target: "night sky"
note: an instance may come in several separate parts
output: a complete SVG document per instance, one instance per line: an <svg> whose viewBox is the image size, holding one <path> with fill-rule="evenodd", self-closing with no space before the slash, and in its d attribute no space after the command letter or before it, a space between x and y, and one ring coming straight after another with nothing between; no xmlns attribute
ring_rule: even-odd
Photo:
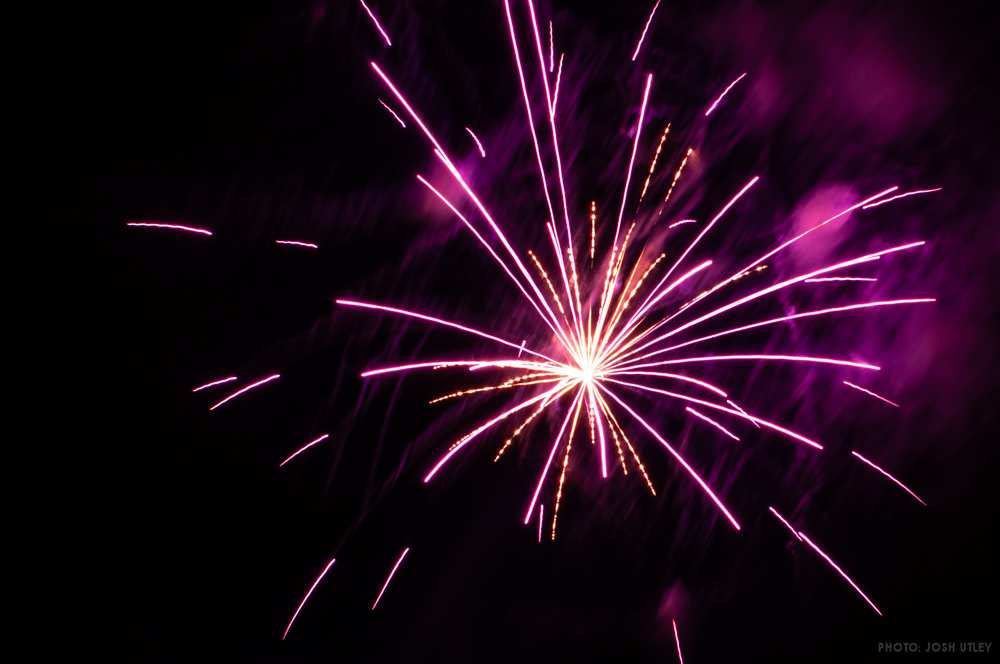
<svg viewBox="0 0 1000 664"><path fill-rule="evenodd" d="M460 200L421 134L398 126L376 100L393 101L367 65L374 58L410 94L519 245L545 249L538 178L502 9L499 2L372 2L394 42L387 48L357 2L138 3L93 10L64 92L78 107L70 165L84 176L83 202L71 213L96 229L98 292L84 325L99 331L95 450L102 460L102 525L93 535L109 574L114 639L133 661L677 661L670 619L678 619L685 661L951 661L947 655L880 655L881 642L996 642L998 282L996 30L982 4L875 2L728 3L663 0L636 64L629 59L652 2L539 2L540 20L555 19L556 49L567 51L560 133L573 174L567 186L581 226L594 198L606 223L616 209L646 71L656 78L630 196L635 196L663 126L671 120L670 160L688 143L702 155L678 195L676 217L712 215L752 173L763 177L752 202L741 202L703 252L743 256L770 246L831 201L900 184L902 190L941 185L943 192L879 209L838 234L838 246L795 254L787 270L913 239L929 240L919 255L879 262L879 294L936 295L941 301L917 313L825 323L756 341L879 359L879 385L903 405L898 411L842 387L849 373L729 366L712 375L734 388L748 408L817 436L829 446L823 458L747 426L737 447L651 399L636 399L725 496L744 526L737 534L655 442L634 431L658 491L654 499L633 474L599 482L587 450L561 506L559 539L539 545L520 519L559 419L552 417L497 465L491 462L505 431L464 454L429 486L420 478L449 443L506 403L492 396L453 406L428 406L426 400L466 384L456 375L362 381L364 368L489 347L418 323L336 308L334 297L349 296L421 308L523 339L531 317L482 251L414 178L420 172ZM766 513L778 505L847 569L886 614L880 619L836 574ZM930 503L926 508L848 457L850 449L867 449ZM210 413L208 407L238 384L274 373L282 379ZM156 220L212 228L213 237L126 228L133 220ZM338 560L281 642L287 620L320 569L334 555ZM701 111L743 70L750 74L707 124ZM398 554L412 549L375 613L369 608ZM293 450L326 431L332 437L279 471L276 465ZM232 373L241 381L196 395L191 387ZM651 190L660 198L677 161L665 161ZM319 251L276 246L280 237L317 242ZM463 127L474 127L489 155L481 160ZM774 311L760 307L737 320L750 323ZM527 12L516 3L520 34L527 36Z"/></svg>

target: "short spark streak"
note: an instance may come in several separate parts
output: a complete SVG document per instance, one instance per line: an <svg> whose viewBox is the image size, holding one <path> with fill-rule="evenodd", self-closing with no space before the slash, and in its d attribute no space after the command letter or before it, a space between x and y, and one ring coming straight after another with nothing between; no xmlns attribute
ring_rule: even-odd
<svg viewBox="0 0 1000 664"><path fill-rule="evenodd" d="M386 590L394 575L411 548L407 547L402 552L392 568L371 608L374 611Z"/></svg>
<svg viewBox="0 0 1000 664"><path fill-rule="evenodd" d="M282 640L285 640L294 622L308 599L327 573L335 561L335 557L329 561L308 590L293 614L286 627L282 636Z"/></svg>
<svg viewBox="0 0 1000 664"><path fill-rule="evenodd" d="M672 619L673 630L674 634L679 664L683 664L683 658L679 636L677 623L676 619Z"/></svg>
<svg viewBox="0 0 1000 664"><path fill-rule="evenodd" d="M223 378L206 383L207 384L200 385L192 389L192 393L196 393L216 386L234 381L239 378L236 376L230 376Z"/></svg>
<svg viewBox="0 0 1000 664"><path fill-rule="evenodd" d="M912 490L902 482L884 469L862 455L856 451L852 450L851 454L860 460L883 475L905 491L922 505L926 507L927 503Z"/></svg>
<svg viewBox="0 0 1000 664"><path fill-rule="evenodd" d="M227 396L209 408L210 411L213 411L233 399L234 399L247 392L265 384L280 378L280 374L273 374L248 385Z"/></svg>
<svg viewBox="0 0 1000 664"><path fill-rule="evenodd" d="M877 278L869 277L850 277L845 276L841 277L829 277L813 278L804 280L804 283L842 282L877 282Z"/></svg>
<svg viewBox="0 0 1000 664"><path fill-rule="evenodd" d="M643 29L631 58L632 63L636 60L640 49L660 2L660 0L657 0L654 5L648 17Z"/></svg>
<svg viewBox="0 0 1000 664"><path fill-rule="evenodd" d="M214 235L211 230L203 228L176 224L156 222L127 222L126 226L133 227L144 227L171 230L175 230L210 236Z"/></svg>
<svg viewBox="0 0 1000 664"><path fill-rule="evenodd" d="M797 532L803 541L804 541L834 569L871 607L880 617L883 615L881 611L875 604L847 574L844 570L840 567L801 530Z"/></svg>
<svg viewBox="0 0 1000 664"><path fill-rule="evenodd" d="M735 85L747 75L746 71L728 85L720 95L705 112L706 117L710 115L716 108L722 100Z"/></svg>
<svg viewBox="0 0 1000 664"><path fill-rule="evenodd" d="M916 190L902 193L891 197L867 204L862 207L863 210L877 207L882 205L899 199L906 198L911 196L937 192L943 189L939 187L930 189Z"/></svg>
<svg viewBox="0 0 1000 664"><path fill-rule="evenodd" d="M318 244L303 241L293 240L275 240L275 243L281 245L295 246L300 247L313 249L317 249L319 248Z"/></svg>
<svg viewBox="0 0 1000 664"><path fill-rule="evenodd" d="M374 13L363 0L360 0L360 3L369 16L374 25L384 40L387 46L392 46L392 44L388 34L381 25L378 19Z"/></svg>
<svg viewBox="0 0 1000 664"><path fill-rule="evenodd" d="M484 148L481 142L477 136L470 127L465 127L465 129L472 138L476 145L480 153L482 158L486 158L486 153Z"/></svg>
<svg viewBox="0 0 1000 664"><path fill-rule="evenodd" d="M379 103L382 105L385 110L389 112L400 125L401 127L405 129L406 125L402 118L389 106L382 100L378 99Z"/></svg>
<svg viewBox="0 0 1000 664"><path fill-rule="evenodd" d="M688 224L697 223L697 220L691 219L680 220L675 222L668 225L668 230L673 228L681 225Z"/></svg>
<svg viewBox="0 0 1000 664"><path fill-rule="evenodd" d="M329 438L329 434L325 433L302 446L286 458L279 464L279 468L284 467L289 462L296 457L310 448Z"/></svg>
<svg viewBox="0 0 1000 664"><path fill-rule="evenodd" d="M740 438L733 434L720 424L714 420L694 409L690 407L685 407L685 410L715 427L729 437L737 442L740 442Z"/></svg>
<svg viewBox="0 0 1000 664"><path fill-rule="evenodd" d="M848 381L844 380L843 384L867 394L877 399L897 408L901 408L899 404L884 397L872 391L857 385Z"/></svg>
<svg viewBox="0 0 1000 664"><path fill-rule="evenodd" d="M773 506L768 508L771 513L787 528L798 541L803 541L801 536L785 517L783 517Z"/></svg>

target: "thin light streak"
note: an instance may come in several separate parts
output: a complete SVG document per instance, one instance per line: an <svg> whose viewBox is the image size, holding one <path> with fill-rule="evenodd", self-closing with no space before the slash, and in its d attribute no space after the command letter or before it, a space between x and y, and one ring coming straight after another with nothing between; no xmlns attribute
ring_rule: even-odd
<svg viewBox="0 0 1000 664"><path fill-rule="evenodd" d="M880 617L883 615L881 611L875 604L847 574L843 569L839 566L803 532L800 530L798 533L802 539L812 548L859 594L872 608Z"/></svg>
<svg viewBox="0 0 1000 664"><path fill-rule="evenodd" d="M539 504L538 529L537 536L537 540L540 544L542 540L542 529L544 517L544 504Z"/></svg>
<svg viewBox="0 0 1000 664"><path fill-rule="evenodd" d="M683 658L676 619L672 619L673 629L674 634L679 664L683 664Z"/></svg>
<svg viewBox="0 0 1000 664"><path fill-rule="evenodd" d="M748 416L750 415L746 411L733 401L727 399L726 402L728 404L741 413ZM751 422L756 428L761 429L760 425L754 420L751 420Z"/></svg>
<svg viewBox="0 0 1000 664"><path fill-rule="evenodd" d="M740 442L740 438L733 434L720 424L714 420L694 409L690 407L685 407L686 411L692 414L715 427L729 437L737 442Z"/></svg>
<svg viewBox="0 0 1000 664"><path fill-rule="evenodd" d="M175 224L156 222L127 222L126 226L133 227L145 227L172 230L176 230L209 236L213 235L212 231L204 228Z"/></svg>
<svg viewBox="0 0 1000 664"><path fill-rule="evenodd" d="M801 536L796 530L790 523L787 519L786 519L773 507L769 507L769 511L787 528L798 541L803 541Z"/></svg>
<svg viewBox="0 0 1000 664"><path fill-rule="evenodd" d="M867 394L892 406L900 408L899 404L884 397L872 391L857 385L848 381L844 380L843 384Z"/></svg>
<svg viewBox="0 0 1000 664"><path fill-rule="evenodd" d="M667 229L671 229L677 226L686 224L697 223L697 220L691 219L685 219L669 224Z"/></svg>
<svg viewBox="0 0 1000 664"><path fill-rule="evenodd" d="M291 454L279 464L279 468L283 467L290 461L308 449L316 445L329 438L329 434L324 434L309 442Z"/></svg>
<svg viewBox="0 0 1000 664"><path fill-rule="evenodd" d="M236 376L228 376L196 387L192 389L192 393L196 393L209 388L234 381L239 378Z"/></svg>
<svg viewBox="0 0 1000 664"><path fill-rule="evenodd" d="M407 546L402 552L389 573L376 599L371 608L374 611L381 599L393 577L399 567L410 550Z"/></svg>
<svg viewBox="0 0 1000 664"><path fill-rule="evenodd" d="M315 589L324 577L335 561L335 557L329 561L308 590L295 611L287 625L281 638L285 640L294 622L305 604Z"/></svg>
<svg viewBox="0 0 1000 664"><path fill-rule="evenodd" d="M255 388L280 378L280 374L273 374L248 385L227 396L209 408L211 412L233 399Z"/></svg>
<svg viewBox="0 0 1000 664"><path fill-rule="evenodd" d="M862 209L867 209L874 208L887 203L900 199L912 196L936 192L943 189L939 187L937 188L909 191L884 199L863 206Z"/></svg>
<svg viewBox="0 0 1000 664"><path fill-rule="evenodd" d="M636 59L649 27L652 21L661 0L657 0L654 5L648 17L643 29L631 58L633 63Z"/></svg>
<svg viewBox="0 0 1000 664"><path fill-rule="evenodd" d="M386 43L387 46L392 46L391 41L386 31L384 30L376 16L373 12L363 0L360 0L361 5L368 14L378 31Z"/></svg>
<svg viewBox="0 0 1000 664"><path fill-rule="evenodd" d="M741 80L747 75L746 71L730 83L720 95L705 112L706 117L712 113L729 91Z"/></svg>
<svg viewBox="0 0 1000 664"><path fill-rule="evenodd" d="M622 201L616 223L614 237L612 245L616 248L619 235L621 223L625 207L634 164L642 129L643 121L650 91L652 82L652 74L647 74L646 83L641 104L640 111L635 130L635 137L628 167L626 173L625 184L623 190Z"/></svg>
<svg viewBox="0 0 1000 664"><path fill-rule="evenodd" d="M554 42L553 27L553 23L550 19L549 24L549 73L552 73L554 68Z"/></svg>
<svg viewBox="0 0 1000 664"><path fill-rule="evenodd" d="M484 148L481 142L471 128L465 126L465 129L473 139L480 153L482 158L486 158L486 153Z"/></svg>
<svg viewBox="0 0 1000 664"><path fill-rule="evenodd" d="M905 491L922 505L926 507L927 503L912 490L901 481L879 466L856 451L852 450L851 454L889 479Z"/></svg>
<svg viewBox="0 0 1000 664"><path fill-rule="evenodd" d="M402 128L406 129L406 124L398 114L389 106L385 102L378 98L379 103L390 113L401 126Z"/></svg>
<svg viewBox="0 0 1000 664"><path fill-rule="evenodd" d="M303 241L291 240L275 240L275 243L281 245L295 246L300 247L313 249L317 249L319 248L318 244Z"/></svg>
<svg viewBox="0 0 1000 664"><path fill-rule="evenodd" d="M829 277L806 279L803 283L843 282L877 282L877 278L867 277L848 277Z"/></svg>

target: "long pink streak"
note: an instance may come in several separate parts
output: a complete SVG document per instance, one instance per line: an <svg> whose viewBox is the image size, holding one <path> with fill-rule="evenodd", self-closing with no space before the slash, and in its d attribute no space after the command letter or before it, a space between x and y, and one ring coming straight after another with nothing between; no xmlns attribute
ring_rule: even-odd
<svg viewBox="0 0 1000 664"><path fill-rule="evenodd" d="M856 451L851 450L853 455L863 462L876 470L896 484L924 506L926 507L927 503L901 481L879 466Z"/></svg>
<svg viewBox="0 0 1000 664"><path fill-rule="evenodd" d="M127 222L126 226L135 227L145 227L183 231L210 236L213 235L212 231L204 228L195 227L176 224L172 224L156 222Z"/></svg>
<svg viewBox="0 0 1000 664"><path fill-rule="evenodd" d="M741 413L748 416L748 413L737 404L732 401L727 399L726 402ZM759 429L760 425L755 421L750 421L755 427Z"/></svg>
<svg viewBox="0 0 1000 664"><path fill-rule="evenodd" d="M635 61L652 20L661 0L657 0L652 9L648 17L630 61Z"/></svg>
<svg viewBox="0 0 1000 664"><path fill-rule="evenodd" d="M746 72L742 74L729 84L721 94L705 112L706 117L710 115L730 90L741 80L748 74Z"/></svg>
<svg viewBox="0 0 1000 664"><path fill-rule="evenodd" d="M237 397L250 390L279 378L281 374L273 374L273 375L266 377L255 382L240 389L226 397L209 408L210 411L213 411L229 401Z"/></svg>
<svg viewBox="0 0 1000 664"><path fill-rule="evenodd" d="M695 362L705 362L727 360L743 360L762 361L766 360L787 361L793 361L835 365L872 370L881 370L878 366L862 362L857 362L824 357L774 354L739 354L735 355L728 355L706 356L686 358L680 358L653 363L627 366L630 369L677 364L683 364Z"/></svg>
<svg viewBox="0 0 1000 664"><path fill-rule="evenodd" d="M367 377L424 368L460 366L469 367L481 367L490 366L500 368L509 368L543 370L557 372L558 367L554 367L541 363L505 359L493 360L479 359L481 360L440 360L385 367L361 372L360 377Z"/></svg>
<svg viewBox="0 0 1000 664"><path fill-rule="evenodd" d="M901 406L897 403L892 401L874 392L845 380L844 379L843 383L848 386L865 393L888 404L898 408Z"/></svg>
<svg viewBox="0 0 1000 664"><path fill-rule="evenodd" d="M395 564L391 570L382 587L374 603L371 608L372 611L376 608L381 598L398 568L409 551L409 546L403 550Z"/></svg>
<svg viewBox="0 0 1000 664"><path fill-rule="evenodd" d="M571 408L567 412L566 416L556 437L546 463L541 473L535 490L524 519L524 524L527 525L530 519L545 479L566 428L573 414L581 400L583 392L582 386L578 391Z"/></svg>
<svg viewBox="0 0 1000 664"><path fill-rule="evenodd" d="M679 664L683 664L683 657L680 642L677 624L676 619L672 619L673 629L677 651L678 656Z"/></svg>
<svg viewBox="0 0 1000 664"><path fill-rule="evenodd" d="M477 146L482 158L486 158L486 153L484 148L481 142L473 131L469 127L465 127L466 131L470 134Z"/></svg>
<svg viewBox="0 0 1000 664"><path fill-rule="evenodd" d="M740 443L740 438L733 434L720 424L707 416L690 407L685 407L686 411L689 412L699 418L712 425L734 440Z"/></svg>
<svg viewBox="0 0 1000 664"><path fill-rule="evenodd" d="M802 435L771 422L735 409L730 409L717 404L686 395L643 385L609 378L605 378L606 382L611 382L641 390L655 393L698 404L721 412L725 412L749 421L758 423L817 449L822 450L822 445Z"/></svg>
<svg viewBox="0 0 1000 664"><path fill-rule="evenodd" d="M319 249L318 244L308 242L293 240L275 240L275 244L284 245L297 246L301 247L315 249Z"/></svg>
<svg viewBox="0 0 1000 664"><path fill-rule="evenodd" d="M392 115L401 126L402 128L406 129L406 124L398 114L390 107L386 103L379 99L379 103Z"/></svg>
<svg viewBox="0 0 1000 664"><path fill-rule="evenodd" d="M428 483L446 462L472 440L481 433L512 414L542 400L547 399L559 391L567 389L564 382L560 382L556 387L550 390L525 401L495 417L471 432L464 437L437 462L423 479L423 483Z"/></svg>
<svg viewBox="0 0 1000 664"><path fill-rule="evenodd" d="M534 292L539 302L546 310L558 329L562 330L557 318L548 305L537 284L524 265L502 231L478 197L472 190L446 153L443 148L413 108L402 95L385 73L373 61L369 64L390 89L439 152L439 156L453 177L460 185L479 210L507 251ZM564 332L559 335L564 344L569 345Z"/></svg>
<svg viewBox="0 0 1000 664"><path fill-rule="evenodd" d="M639 361L695 344L736 333L800 318L810 317L858 309L862 309L903 304L926 303L935 302L936 298L911 298L907 299L887 300L856 304L810 311L775 318L726 330L701 337L673 346L655 351L631 360L634 362Z"/></svg>
<svg viewBox="0 0 1000 664"><path fill-rule="evenodd" d="M555 115L561 78L562 67L565 54L563 52L560 56L559 65L557 70L555 83L553 92L552 103L550 110L550 114L553 118Z"/></svg>
<svg viewBox="0 0 1000 664"><path fill-rule="evenodd" d="M554 42L553 27L553 23L550 19L549 24L549 35L550 39L549 50L549 72L552 73L554 66Z"/></svg>
<svg viewBox="0 0 1000 664"><path fill-rule="evenodd" d="M669 225L667 228L670 229L680 225L693 223L697 223L697 220L693 219L683 219L685 220L680 220Z"/></svg>
<svg viewBox="0 0 1000 664"><path fill-rule="evenodd" d="M943 189L939 187L937 188L919 190L915 190L896 195L889 198L877 201L864 206L862 209L874 208L887 203L900 199L916 195L936 192Z"/></svg>
<svg viewBox="0 0 1000 664"><path fill-rule="evenodd" d="M599 437L601 470L602 478L607 478L606 442L603 424L600 418L600 413L596 403L594 390L591 386L588 391L589 393L590 407L594 418L597 422Z"/></svg>
<svg viewBox="0 0 1000 664"><path fill-rule="evenodd" d="M557 361L525 346L522 350L522 345L496 336L477 329L435 317L399 308L354 300L336 299L336 303L344 306L369 309L412 317L459 330L494 341L512 348L524 351L552 362Z"/></svg>
<svg viewBox="0 0 1000 664"><path fill-rule="evenodd" d="M792 525L773 507L769 507L769 510L799 541L803 541L802 538Z"/></svg>
<svg viewBox="0 0 1000 664"><path fill-rule="evenodd" d="M541 543L541 538L543 521L544 509L544 505L540 504L539 506L538 529L538 542Z"/></svg>
<svg viewBox="0 0 1000 664"><path fill-rule="evenodd" d="M385 41L387 46L392 46L391 41L388 35L381 25L376 16L373 12L363 0L360 0L360 3L370 17L375 26Z"/></svg>
<svg viewBox="0 0 1000 664"><path fill-rule="evenodd" d="M554 224L550 221L545 224L553 247L553 250L556 255L558 264L564 287L564 291L568 301L568 305L572 314L573 308L572 304L574 299L571 290L571 284L566 272L565 263L563 259L561 246L556 233ZM582 339L582 333L576 343L578 350L581 345L579 339Z"/></svg>
<svg viewBox="0 0 1000 664"><path fill-rule="evenodd" d="M461 220L510 278L550 329L559 337L559 332L548 319L538 305L504 261L493 249L485 239L456 207L439 191L418 173L417 179L429 189Z"/></svg>
<svg viewBox="0 0 1000 664"><path fill-rule="evenodd" d="M878 278L864 277L829 277L809 279L805 280L805 283L839 282L876 282Z"/></svg>
<svg viewBox="0 0 1000 664"><path fill-rule="evenodd" d="M239 378L236 376L229 376L224 378L212 381L194 388L191 390L193 394L194 393L219 385L237 380Z"/></svg>
<svg viewBox="0 0 1000 664"><path fill-rule="evenodd" d="M617 241L619 236L620 228L626 204L627 196L641 133L644 116L652 81L652 74L647 74L647 78L641 106L640 113L636 126L635 137L627 171L623 191L622 201L616 223L615 232L612 246L617 247Z"/></svg>
<svg viewBox="0 0 1000 664"><path fill-rule="evenodd" d="M879 616L884 615L874 603L848 575L844 570L840 567L802 531L797 531L801 538L811 547L832 567L848 582L851 586L873 609Z"/></svg>
<svg viewBox="0 0 1000 664"><path fill-rule="evenodd" d="M322 434L322 435L306 444L294 452L278 465L280 469L283 466L300 454L313 446L329 438L329 434Z"/></svg>
<svg viewBox="0 0 1000 664"><path fill-rule="evenodd" d="M619 357L619 359L632 355L650 346L674 335L682 331L748 302L809 278L829 272L878 259L883 255L924 245L925 241L917 241L848 260L788 279L750 294L701 316L666 333Z"/></svg>
<svg viewBox="0 0 1000 664"><path fill-rule="evenodd" d="M691 476L727 518L737 531L741 529L739 523L709 486L676 450L648 423L608 388L598 382L598 387L610 396L641 424L660 442Z"/></svg>
<svg viewBox="0 0 1000 664"><path fill-rule="evenodd" d="M282 636L282 640L285 640L294 622L305 604L315 589L324 577L335 561L335 557L329 561L308 590L295 611L286 627Z"/></svg>
<svg viewBox="0 0 1000 664"><path fill-rule="evenodd" d="M687 376L672 373L645 371L634 371L622 370L608 372L608 375L619 375L628 376L641 375L663 377L669 378L692 383L703 387L715 393L724 398L728 395L721 389L711 384L701 380Z"/></svg>

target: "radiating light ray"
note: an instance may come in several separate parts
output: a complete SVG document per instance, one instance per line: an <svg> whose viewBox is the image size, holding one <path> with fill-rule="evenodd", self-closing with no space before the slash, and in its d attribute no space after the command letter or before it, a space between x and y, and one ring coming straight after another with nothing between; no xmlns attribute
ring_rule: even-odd
<svg viewBox="0 0 1000 664"><path fill-rule="evenodd" d="M690 407L685 407L685 410L715 427L729 437L737 442L740 442L740 438L726 429L726 428L714 420L696 410Z"/></svg>
<svg viewBox="0 0 1000 664"><path fill-rule="evenodd" d="M204 235L208 236L212 236L213 232L209 229L184 225L158 222L127 222L126 225L130 227L144 227L171 230L175 230Z"/></svg>
<svg viewBox="0 0 1000 664"><path fill-rule="evenodd" d="M209 408L211 412L228 402L253 389L280 378L280 374L273 374L241 388L240 389L224 398Z"/></svg>
<svg viewBox="0 0 1000 664"><path fill-rule="evenodd" d="M535 380L529 380L541 376L546 376L550 374L535 373L516 377L507 380L500 384L474 388L468 388L452 392L430 400L427 404L431 405L452 399L479 393L549 383L561 380L559 377L551 378L542 378Z"/></svg>
<svg viewBox="0 0 1000 664"><path fill-rule="evenodd" d="M709 497L712 501L726 517L736 530L741 530L739 523L728 509L703 479L671 445L649 424L630 407L609 389L601 383L597 383L598 387L621 406L651 433L657 441L661 443L689 474Z"/></svg>
<svg viewBox="0 0 1000 664"><path fill-rule="evenodd" d="M741 413L745 415L750 415L746 411L733 401L727 399L726 402L728 404ZM751 422L756 428L760 429L762 427L754 420L750 420Z"/></svg>
<svg viewBox="0 0 1000 664"><path fill-rule="evenodd" d="M639 199L640 205L644 198L653 175L664 143L670 131L671 124L668 121L661 136L655 152L646 178L643 185Z"/></svg>
<svg viewBox="0 0 1000 664"><path fill-rule="evenodd" d="M281 245L295 246L300 247L313 249L317 249L319 248L318 244L303 241L291 240L275 240L275 243Z"/></svg>
<svg viewBox="0 0 1000 664"><path fill-rule="evenodd" d="M636 60L640 49L660 2L660 0L656 0L656 1L648 17L643 29L631 58L632 63Z"/></svg>
<svg viewBox="0 0 1000 664"><path fill-rule="evenodd" d="M619 370L617 371L611 371L606 375L637 376L650 376L663 377L696 384L709 390L723 398L727 398L727 394L720 388L705 381L688 376L664 372L642 371Z"/></svg>
<svg viewBox="0 0 1000 664"><path fill-rule="evenodd" d="M470 127L465 127L465 129L469 134L472 138L476 145L480 153L482 158L486 158L486 153L484 148L481 142L477 136Z"/></svg>
<svg viewBox="0 0 1000 664"><path fill-rule="evenodd" d="M655 497L656 491L642 462L624 430L620 424L614 416L610 406L602 396L598 393L598 399L607 418L612 425L612 430L617 429L619 434L629 450L651 494ZM624 469L624 459L622 462Z"/></svg>
<svg viewBox="0 0 1000 664"><path fill-rule="evenodd" d="M834 569L872 608L880 617L883 615L881 611L875 604L847 574L843 569L839 566L803 532L800 530L798 533L802 539Z"/></svg>
<svg viewBox="0 0 1000 664"><path fill-rule="evenodd" d="M372 612L377 607L381 599L397 570L410 550L407 546L402 552L387 577L371 608Z"/></svg>
<svg viewBox="0 0 1000 664"><path fill-rule="evenodd" d="M313 592L335 562L335 558L332 558L317 577L304 596L288 623L281 638L285 640L292 626L303 607Z"/></svg>
<svg viewBox="0 0 1000 664"><path fill-rule="evenodd" d="M399 123L401 127L405 129L406 125L402 118L388 105L382 100L378 99L379 103L383 106L383 108L391 114L395 120Z"/></svg>
<svg viewBox="0 0 1000 664"><path fill-rule="evenodd" d="M555 542L557 529L557 524L563 488L567 471L577 424L583 402L583 391L581 387L579 398L576 403L566 445L566 452L563 458L562 470L560 476L553 511L551 533L551 540ZM540 482L544 481L544 476Z"/></svg>
<svg viewBox="0 0 1000 664"><path fill-rule="evenodd" d="M862 207L862 209L867 209L874 208L887 203L900 199L912 196L936 192L943 189L939 187L930 189L916 190L902 193L885 199L870 203Z"/></svg>
<svg viewBox="0 0 1000 664"><path fill-rule="evenodd" d="M444 360L429 361L384 367L364 371L359 376L368 377L414 370L432 368L442 368L463 367L467 368L486 367L513 369L544 370L549 368L550 365L534 362L511 359L502 359L492 360L486 359L464 360Z"/></svg>
<svg viewBox="0 0 1000 664"><path fill-rule="evenodd" d="M360 3L369 16L374 25L384 40L387 46L392 46L391 41L387 33L381 25L378 19L374 13L363 0L360 0Z"/></svg>
<svg viewBox="0 0 1000 664"><path fill-rule="evenodd" d="M636 125L634 140L628 167L626 171L625 184L623 189L622 202L618 214L612 246L617 247L620 228L625 207L634 164L640 138L647 103L652 83L652 74L647 74L646 83L644 91L638 119Z"/></svg>
<svg viewBox="0 0 1000 664"><path fill-rule="evenodd" d="M606 479L607 475L606 442L603 425L600 414L597 410L594 387L590 386L588 389L591 406L591 412L597 425L599 446L601 469L602 478Z"/></svg>
<svg viewBox="0 0 1000 664"><path fill-rule="evenodd" d="M897 408L901 408L899 404L884 397L872 391L857 385L848 381L844 380L843 384L867 394L873 397Z"/></svg>
<svg viewBox="0 0 1000 664"><path fill-rule="evenodd" d="M582 391L578 391L572 406L567 412L560 429L554 440L551 450L544 467L541 473L524 519L524 525L528 523L533 512L546 477L567 426L571 417L576 411L581 399Z"/></svg>
<svg viewBox="0 0 1000 664"><path fill-rule="evenodd" d="M646 368L656 366L660 366L698 362L726 361L733 360L762 361L779 361L802 362L837 365L870 370L880 370L880 367L868 363L824 357L774 354L735 354L731 355L718 355L683 358L679 358L652 363L636 365L629 365L628 369Z"/></svg>
<svg viewBox="0 0 1000 664"><path fill-rule="evenodd" d="M785 519L773 506L768 508L771 513L787 528L798 541L803 541L802 537L799 533L790 523L787 519Z"/></svg>
<svg viewBox="0 0 1000 664"><path fill-rule="evenodd" d="M544 282L547 286L552 297L555 302L560 313L565 317L566 314L559 296L555 289L555 288L542 264L533 251L528 250L528 254L542 278Z"/></svg>
<svg viewBox="0 0 1000 664"><path fill-rule="evenodd" d="M236 376L230 376L212 381L198 386L192 389L192 393L196 393L216 386L234 381L239 378Z"/></svg>
<svg viewBox="0 0 1000 664"><path fill-rule="evenodd" d="M808 279L804 280L804 283L843 282L877 282L877 278L867 277L849 277L846 276L842 277L825 277Z"/></svg>
<svg viewBox="0 0 1000 664"><path fill-rule="evenodd" d="M552 102L550 109L550 118L554 118L556 111L561 80L561 74L565 53L560 54L559 64L556 73L556 77L553 90Z"/></svg>
<svg viewBox="0 0 1000 664"><path fill-rule="evenodd" d="M498 461L514 440L533 420L545 410L553 398L559 396L558 394L552 396L547 399L542 401L541 405L535 410L514 430L501 447L494 459L494 463Z"/></svg>
<svg viewBox="0 0 1000 664"><path fill-rule="evenodd" d="M926 507L927 503L912 490L901 481L879 466L856 451L852 450L851 454L889 479L905 491L922 505Z"/></svg>
<svg viewBox="0 0 1000 664"><path fill-rule="evenodd" d="M671 229L677 226L686 224L697 223L697 220L691 219L683 219L685 220L680 220L669 225L668 224L668 229Z"/></svg>
<svg viewBox="0 0 1000 664"><path fill-rule="evenodd" d="M289 462L296 457L310 448L320 443L329 438L329 434L325 433L306 444L292 453L279 464L279 468L284 467Z"/></svg>
<svg viewBox="0 0 1000 664"><path fill-rule="evenodd" d="M679 636L677 624L676 619L672 619L673 630L674 634L679 664L683 664L683 658Z"/></svg>
<svg viewBox="0 0 1000 664"><path fill-rule="evenodd" d="M716 99L706 111L705 116L709 116L716 108L722 100L735 85L748 74L744 72L727 86L717 99Z"/></svg>

